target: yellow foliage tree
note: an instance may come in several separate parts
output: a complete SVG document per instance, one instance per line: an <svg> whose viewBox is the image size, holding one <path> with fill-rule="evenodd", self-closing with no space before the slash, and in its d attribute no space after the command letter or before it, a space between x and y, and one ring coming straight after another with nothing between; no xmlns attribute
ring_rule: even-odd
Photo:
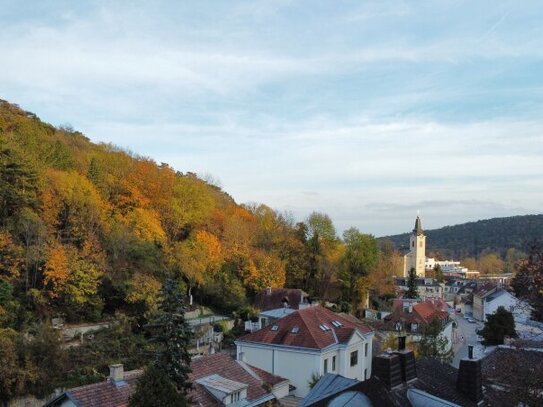
<svg viewBox="0 0 543 407"><path fill-rule="evenodd" d="M218 271L223 261L223 257L222 246L217 237L208 232L202 230L197 232L192 238L184 242L175 245L174 254L174 261L188 281L189 285L189 295L191 295L192 288L202 285Z"/></svg>
<svg viewBox="0 0 543 407"><path fill-rule="evenodd" d="M45 286L50 286L49 295L53 298L59 297L63 292L68 282L70 275L69 261L64 246L56 242L49 248L47 260L45 264L44 281Z"/></svg>
<svg viewBox="0 0 543 407"><path fill-rule="evenodd" d="M128 303L144 302L146 305L148 310L153 312L156 308L159 292L161 288L161 283L151 276L145 275L140 273L136 273L129 283L129 287L126 299Z"/></svg>

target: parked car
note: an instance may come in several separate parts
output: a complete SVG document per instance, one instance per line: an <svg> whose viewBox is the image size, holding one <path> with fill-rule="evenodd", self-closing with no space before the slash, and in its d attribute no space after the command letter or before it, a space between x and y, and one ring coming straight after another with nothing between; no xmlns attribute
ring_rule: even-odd
<svg viewBox="0 0 543 407"><path fill-rule="evenodd" d="M469 323L476 323L476 320L472 318L469 318L467 319Z"/></svg>

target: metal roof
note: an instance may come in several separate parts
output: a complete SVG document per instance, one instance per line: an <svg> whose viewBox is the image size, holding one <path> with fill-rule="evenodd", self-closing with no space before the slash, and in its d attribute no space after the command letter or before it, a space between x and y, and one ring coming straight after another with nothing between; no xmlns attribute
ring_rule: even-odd
<svg viewBox="0 0 543 407"><path fill-rule="evenodd" d="M308 406L320 400L333 395L349 388L359 383L357 380L347 378L337 374L328 373L322 377L307 395L299 406L300 407Z"/></svg>

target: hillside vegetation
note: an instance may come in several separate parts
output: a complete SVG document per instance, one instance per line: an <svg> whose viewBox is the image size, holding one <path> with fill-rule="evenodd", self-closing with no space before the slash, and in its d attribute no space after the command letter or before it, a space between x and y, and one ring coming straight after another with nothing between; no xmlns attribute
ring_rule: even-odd
<svg viewBox="0 0 543 407"><path fill-rule="evenodd" d="M523 252L527 252L531 244L536 241L542 242L543 236L543 215L526 215L483 220L431 230L425 230L427 251L438 252L445 257L463 258L468 257L476 257L485 252L498 252L503 258L509 249L515 249ZM409 233L382 237L380 240L391 240L399 250L408 249Z"/></svg>
<svg viewBox="0 0 543 407"><path fill-rule="evenodd" d="M168 276L179 281L178 291L219 312L243 315L255 293L267 287L298 287L318 298L344 302L345 310L362 303L369 290L378 295L391 292L393 268L400 264L399 255L388 248L380 252L373 236L351 229L340 240L329 217L321 213L311 213L305 222L295 223L291 217L260 204L240 205L221 189L191 173L180 173L169 166L107 144L94 144L82 134L69 128L58 128L43 122L33 114L5 101L0 101L0 361L0 405L18 396L30 394L43 397L56 388L103 380L109 364L123 361L127 369L143 367L149 356L145 326L156 312L160 289ZM52 317L62 317L69 323L116 319L114 327L98 333L91 341L64 350L58 331L51 328Z"/></svg>

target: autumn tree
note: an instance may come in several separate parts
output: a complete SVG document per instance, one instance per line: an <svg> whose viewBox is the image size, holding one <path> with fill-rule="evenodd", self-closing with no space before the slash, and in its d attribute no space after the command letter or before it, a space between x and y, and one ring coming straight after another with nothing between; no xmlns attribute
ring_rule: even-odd
<svg viewBox="0 0 543 407"><path fill-rule="evenodd" d="M517 263L515 276L511 283L517 297L528 302L532 308L532 317L539 321L543 321L543 253L537 245L534 245L529 252L528 258Z"/></svg>
<svg viewBox="0 0 543 407"><path fill-rule="evenodd" d="M173 256L175 264L178 268L186 280L188 285L188 295L192 298L192 288L200 286L211 279L221 266L223 259L223 255L222 246L217 237L208 232L202 230L195 233L195 236L181 243L176 243Z"/></svg>
<svg viewBox="0 0 543 407"><path fill-rule="evenodd" d="M369 290L362 289L362 285L368 285L356 280L367 279L374 270L379 258L379 252L375 238L373 236L360 233L358 229L354 228L350 228L344 232L343 237L345 245L345 252L343 260L349 277L349 299L353 302L353 297L355 285L359 288L358 290L363 297L369 296ZM366 303L363 299L361 303ZM355 301L357 304L361 301Z"/></svg>

